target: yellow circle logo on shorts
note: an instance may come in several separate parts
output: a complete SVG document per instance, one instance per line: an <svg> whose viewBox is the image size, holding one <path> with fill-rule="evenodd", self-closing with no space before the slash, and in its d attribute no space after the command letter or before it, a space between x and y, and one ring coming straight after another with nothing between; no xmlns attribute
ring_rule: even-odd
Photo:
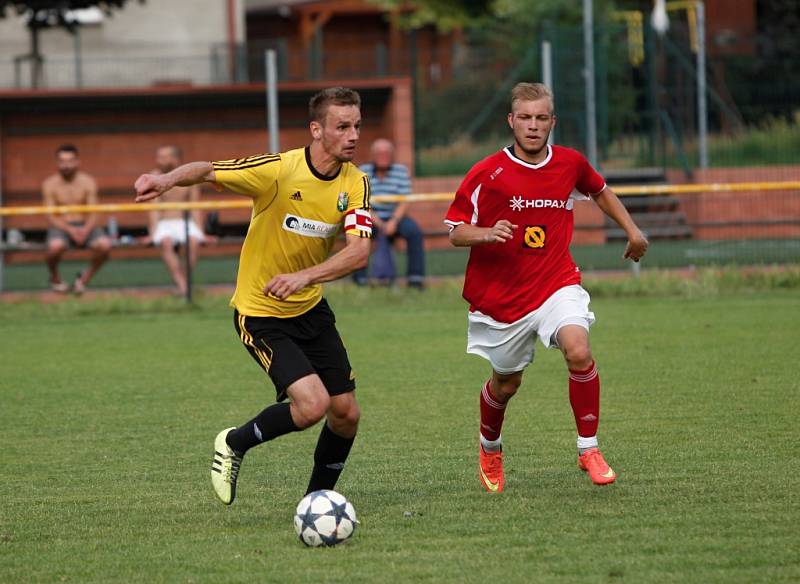
<svg viewBox="0 0 800 584"><path fill-rule="evenodd" d="M544 247L546 236L545 229L541 226L525 226L524 243L527 247L536 249Z"/></svg>

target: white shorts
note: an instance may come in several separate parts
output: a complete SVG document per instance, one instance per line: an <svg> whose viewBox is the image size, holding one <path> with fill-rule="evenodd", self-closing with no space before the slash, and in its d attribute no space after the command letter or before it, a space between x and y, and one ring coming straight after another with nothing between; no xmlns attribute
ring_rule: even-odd
<svg viewBox="0 0 800 584"><path fill-rule="evenodd" d="M153 242L158 245L167 237L177 244L181 244L185 243L185 227L183 219L166 219L158 221L153 237ZM204 234L193 220L189 220L189 238L200 241L204 241Z"/></svg>
<svg viewBox="0 0 800 584"><path fill-rule="evenodd" d="M566 325L577 325L588 329L595 320L594 314L589 310L590 295L579 285L572 285L559 289L538 308L512 323L504 323L496 321L489 316L477 311L468 314L468 331L467 352L481 356L488 360L496 372L502 374L509 374L521 371L533 361L536 338L539 338L546 348L557 346L557 334L560 328Z"/></svg>

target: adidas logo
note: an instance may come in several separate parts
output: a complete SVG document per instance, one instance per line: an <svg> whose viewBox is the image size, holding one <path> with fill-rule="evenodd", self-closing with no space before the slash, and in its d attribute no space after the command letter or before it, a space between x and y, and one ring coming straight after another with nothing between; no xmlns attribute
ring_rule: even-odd
<svg viewBox="0 0 800 584"><path fill-rule="evenodd" d="M295 191L290 197L291 200L298 201L303 201L302 195L301 195L300 191Z"/></svg>

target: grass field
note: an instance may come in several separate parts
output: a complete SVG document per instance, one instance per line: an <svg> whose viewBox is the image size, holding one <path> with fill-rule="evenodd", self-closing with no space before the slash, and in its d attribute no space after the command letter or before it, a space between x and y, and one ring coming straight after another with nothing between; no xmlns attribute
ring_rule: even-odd
<svg viewBox="0 0 800 584"><path fill-rule="evenodd" d="M227 509L215 501L208 479L212 441L218 429L244 421L272 399L273 389L238 342L224 298L205 298L193 309L177 301L38 304L0 305L0 379L3 479L0 483L0 582L578 582L796 582L800 580L800 514L797 503L799 384L794 368L800 318L797 289L764 293L732 293L635 298L598 293L592 307L599 318L591 334L604 388L600 442L620 477L612 487L595 488L575 466L574 433L560 354L541 349L509 411L505 428L507 492L489 497L479 486L476 467L477 400L488 367L480 358L464 355L466 311L453 284L412 295L410 291L358 290L334 285L328 293L358 377L363 416L360 434L338 489L354 502L362 523L353 540L336 549L306 549L296 540L290 519L307 481L317 430L289 436L253 450L243 462L237 503Z"/></svg>

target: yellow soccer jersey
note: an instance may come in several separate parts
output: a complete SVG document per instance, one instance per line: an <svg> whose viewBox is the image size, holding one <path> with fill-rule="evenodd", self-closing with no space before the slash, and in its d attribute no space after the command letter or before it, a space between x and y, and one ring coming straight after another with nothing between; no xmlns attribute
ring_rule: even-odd
<svg viewBox="0 0 800 584"><path fill-rule="evenodd" d="M296 272L325 261L341 228L348 234L371 238L371 221L369 217L370 189L367 176L352 163L344 163L335 176L322 176L311 165L309 151L307 147L278 154L264 154L241 159L213 162L217 184L236 192L253 198L252 217L241 252L236 289L230 304L245 316L293 317L303 314L315 306L322 298L322 285L314 284L300 290L284 300L264 293L264 287L275 275Z"/></svg>

